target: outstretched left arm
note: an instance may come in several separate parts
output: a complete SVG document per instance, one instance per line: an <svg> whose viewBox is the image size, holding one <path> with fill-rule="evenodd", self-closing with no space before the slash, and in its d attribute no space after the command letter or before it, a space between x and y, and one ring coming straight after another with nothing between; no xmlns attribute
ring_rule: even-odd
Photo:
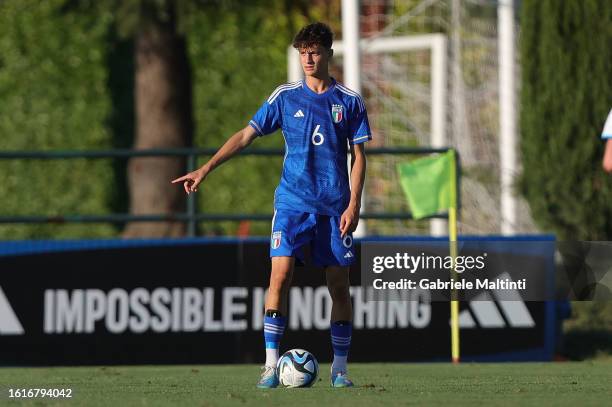
<svg viewBox="0 0 612 407"><path fill-rule="evenodd" d="M342 215L340 225L340 230L343 238L347 234L353 232L357 227L359 220L359 213L361 205L361 197L364 184L366 168L365 143L351 145L351 172L350 176L351 188L351 195L349 205Z"/></svg>

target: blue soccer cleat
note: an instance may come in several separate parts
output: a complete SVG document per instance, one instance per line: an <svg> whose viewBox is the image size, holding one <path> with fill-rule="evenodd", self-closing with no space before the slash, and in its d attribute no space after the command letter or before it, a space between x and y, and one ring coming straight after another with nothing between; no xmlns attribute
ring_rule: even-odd
<svg viewBox="0 0 612 407"><path fill-rule="evenodd" d="M331 387L337 388L341 388L352 387L354 386L353 382L349 379L348 378L346 372L340 372L335 375L332 375L331 380Z"/></svg>
<svg viewBox="0 0 612 407"><path fill-rule="evenodd" d="M275 367L268 366L264 366L262 369L261 377L257 385L257 388L263 388L261 389L271 388L275 388L279 385L279 381L277 376Z"/></svg>

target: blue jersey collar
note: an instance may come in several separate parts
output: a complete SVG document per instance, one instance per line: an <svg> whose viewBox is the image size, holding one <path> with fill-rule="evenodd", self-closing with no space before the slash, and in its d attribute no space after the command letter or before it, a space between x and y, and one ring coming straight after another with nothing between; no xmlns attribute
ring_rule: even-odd
<svg viewBox="0 0 612 407"><path fill-rule="evenodd" d="M323 98L327 97L332 93L335 88L337 82L336 81L332 76L331 79L331 83L328 89L324 92L319 94L310 89L306 83L305 78L302 82L302 87L306 93L310 96L317 98Z"/></svg>

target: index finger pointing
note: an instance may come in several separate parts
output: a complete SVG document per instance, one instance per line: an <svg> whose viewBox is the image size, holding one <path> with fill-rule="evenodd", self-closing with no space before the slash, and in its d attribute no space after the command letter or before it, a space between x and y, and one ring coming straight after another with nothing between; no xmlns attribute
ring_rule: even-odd
<svg viewBox="0 0 612 407"><path fill-rule="evenodd" d="M188 175L186 175L175 179L170 182L172 183L176 183L186 180L188 177Z"/></svg>

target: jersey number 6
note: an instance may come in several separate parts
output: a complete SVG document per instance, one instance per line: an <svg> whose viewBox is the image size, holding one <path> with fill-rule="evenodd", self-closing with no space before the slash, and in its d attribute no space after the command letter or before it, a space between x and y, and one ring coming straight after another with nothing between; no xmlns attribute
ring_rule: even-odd
<svg viewBox="0 0 612 407"><path fill-rule="evenodd" d="M312 137L311 139L313 144L318 146L319 145L323 144L324 140L324 136L323 134L319 132L321 125L317 125L312 135Z"/></svg>

